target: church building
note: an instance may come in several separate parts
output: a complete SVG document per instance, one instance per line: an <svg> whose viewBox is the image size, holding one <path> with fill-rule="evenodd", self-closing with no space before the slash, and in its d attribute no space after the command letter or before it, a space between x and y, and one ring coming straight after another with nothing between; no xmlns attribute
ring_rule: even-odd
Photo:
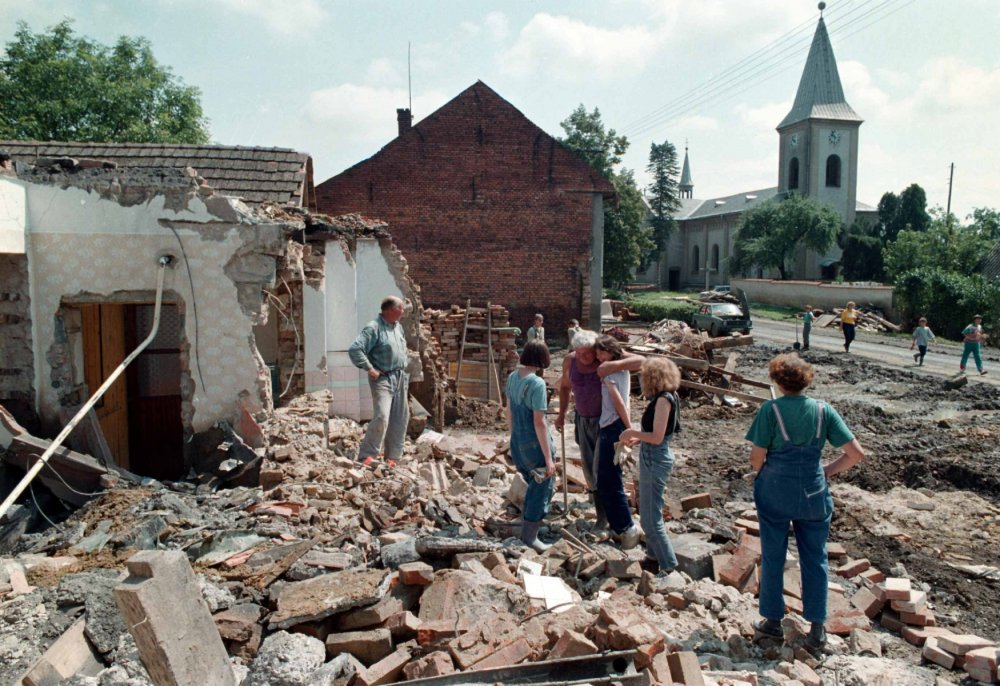
<svg viewBox="0 0 1000 686"><path fill-rule="evenodd" d="M696 286L707 287L730 282L729 261L743 213L771 199L785 197L790 193L802 193L834 208L847 226L862 216L875 220L878 209L856 200L859 130L863 120L846 101L836 62L825 23L821 14L792 107L777 127L779 154L777 186L708 199L695 199L689 154L686 147L679 187L681 206L676 218L678 226L658 264L652 266L644 278L670 290ZM835 244L823 255L802 249L796 257L791 272L798 279L831 280L837 276L841 251ZM768 276L764 272L752 276Z"/></svg>

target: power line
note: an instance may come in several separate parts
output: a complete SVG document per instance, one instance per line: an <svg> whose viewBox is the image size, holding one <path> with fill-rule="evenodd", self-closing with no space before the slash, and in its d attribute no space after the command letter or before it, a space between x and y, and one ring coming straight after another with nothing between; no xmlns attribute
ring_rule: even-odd
<svg viewBox="0 0 1000 686"><path fill-rule="evenodd" d="M804 25L800 25L721 73L687 92L676 100L634 121L624 129L625 135L633 137L662 127L687 115L706 104L722 102L759 85L798 65L789 58L805 53L812 41L811 37L795 39L794 34ZM877 4L859 5L839 15L829 24L838 31L839 38L848 38L912 4L916 0L880 0ZM738 82L743 86L736 90L731 89ZM769 56L761 59L762 54L769 52ZM851 15L862 10L861 14Z"/></svg>

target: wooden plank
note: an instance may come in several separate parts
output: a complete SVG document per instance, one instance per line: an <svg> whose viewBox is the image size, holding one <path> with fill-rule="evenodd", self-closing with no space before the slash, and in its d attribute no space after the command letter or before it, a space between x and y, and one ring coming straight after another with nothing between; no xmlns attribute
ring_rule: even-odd
<svg viewBox="0 0 1000 686"><path fill-rule="evenodd" d="M823 314L815 320L814 326L818 328L822 328L828 326L838 319L838 316L834 314Z"/></svg>
<svg viewBox="0 0 1000 686"><path fill-rule="evenodd" d="M728 396L749 402L760 404L766 402L768 399L749 394L690 381L681 379L681 387L702 391L711 394Z"/></svg>
<svg viewBox="0 0 1000 686"><path fill-rule="evenodd" d="M771 384L747 378L735 372L729 372L724 368L712 365L708 365L707 370L715 372L724 375L728 375L732 381L751 386L764 389L770 389L772 388Z"/></svg>
<svg viewBox="0 0 1000 686"><path fill-rule="evenodd" d="M705 341L703 345L706 351L720 349L750 345L754 344L754 339L752 335L739 335L741 336L711 338Z"/></svg>
<svg viewBox="0 0 1000 686"><path fill-rule="evenodd" d="M82 505L90 499L86 494L100 490L100 476L108 471L99 462L90 456L75 452L62 445L50 458L48 462L52 469L43 468L38 477L58 497L76 505ZM8 449L3 453L3 460L27 471L32 467L49 447L52 442L29 435L14 436ZM59 478L53 474L54 469L73 489L68 488Z"/></svg>
<svg viewBox="0 0 1000 686"><path fill-rule="evenodd" d="M707 360L693 358L669 351L663 350L664 351L656 350L650 346L622 346L625 350L648 357L661 357L672 360L678 367L702 371L708 369L710 365Z"/></svg>
<svg viewBox="0 0 1000 686"><path fill-rule="evenodd" d="M26 686L46 686L57 683L74 676L96 676L105 668L84 634L85 619L81 618L72 624L19 679L15 680L15 684Z"/></svg>
<svg viewBox="0 0 1000 686"><path fill-rule="evenodd" d="M461 369L463 362L468 326L469 315L470 311L471 299L467 299L461 339L461 345L459 354L457 372L454 378L459 378L461 375Z"/></svg>

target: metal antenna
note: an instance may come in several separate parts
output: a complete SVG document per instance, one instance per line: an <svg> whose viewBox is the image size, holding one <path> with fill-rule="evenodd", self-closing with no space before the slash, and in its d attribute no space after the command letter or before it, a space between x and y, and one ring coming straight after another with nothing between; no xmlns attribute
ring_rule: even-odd
<svg viewBox="0 0 1000 686"><path fill-rule="evenodd" d="M408 67L408 91L409 101L408 105L410 110L411 120L412 122L412 81L411 58L410 56L411 52L411 44L408 40L408 53L407 57Z"/></svg>

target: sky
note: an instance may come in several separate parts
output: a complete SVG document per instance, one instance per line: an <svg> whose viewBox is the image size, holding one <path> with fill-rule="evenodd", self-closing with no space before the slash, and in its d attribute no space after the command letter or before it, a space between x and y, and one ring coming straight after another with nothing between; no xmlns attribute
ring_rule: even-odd
<svg viewBox="0 0 1000 686"><path fill-rule="evenodd" d="M484 81L550 135L562 136L560 124L578 105L600 110L605 125L628 137L631 145L622 162L644 186L650 144L670 140L681 152L688 145L696 197L706 198L777 186L778 137L775 127L791 107L819 13L815 0L421 0L0 0L0 44L10 42L19 20L39 31L69 17L78 33L111 45L121 34L149 38L157 58L185 83L200 88L213 143L289 147L312 154L317 184L374 154L396 135L396 108L408 106L408 48L414 119L418 122L478 80ZM947 205L949 166L954 163L952 211L962 219L976 207L1000 208L1000 0L829 0L824 14L848 102L865 121L860 130L858 200L875 206L883 193L918 183L926 190L930 207Z"/></svg>

